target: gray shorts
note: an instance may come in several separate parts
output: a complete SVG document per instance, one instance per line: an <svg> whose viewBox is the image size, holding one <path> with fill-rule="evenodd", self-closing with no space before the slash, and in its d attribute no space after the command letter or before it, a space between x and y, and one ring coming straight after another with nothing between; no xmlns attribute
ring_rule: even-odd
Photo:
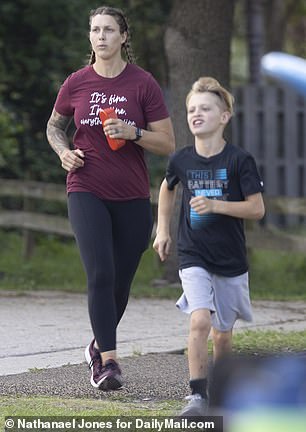
<svg viewBox="0 0 306 432"><path fill-rule="evenodd" d="M237 319L242 319L246 321L252 321L252 313L249 293L248 278L248 272L238 276L232 277L226 277L217 275L210 273L201 267L189 267L179 271L179 275L182 282L183 292L182 296L177 301L176 306L185 313L190 314L194 311L200 309L207 309L211 311L212 326L216 329L224 332L232 329Z"/></svg>

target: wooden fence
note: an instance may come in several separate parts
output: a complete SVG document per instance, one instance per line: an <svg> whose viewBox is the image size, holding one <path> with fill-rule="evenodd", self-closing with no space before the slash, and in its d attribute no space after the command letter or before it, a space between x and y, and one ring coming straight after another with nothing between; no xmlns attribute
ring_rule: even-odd
<svg viewBox="0 0 306 432"><path fill-rule="evenodd" d="M40 232L51 233L67 236L73 235L69 222L67 218L54 215L44 214L33 211L11 211L0 209L0 226L5 227L27 229ZM66 203L66 191L63 185L52 184L32 181L24 182L16 180L12 180L0 179L0 197L17 197L59 202Z"/></svg>
<svg viewBox="0 0 306 432"><path fill-rule="evenodd" d="M249 85L235 89L235 114L232 124L232 137L235 144L251 152L255 157L265 184L265 192L269 196L306 197L306 99L289 89L283 89L272 85L261 86Z"/></svg>
<svg viewBox="0 0 306 432"><path fill-rule="evenodd" d="M73 234L68 221L66 217L21 210L17 211L0 210L0 227L9 228L19 228L27 230L54 234L71 237ZM295 251L306 253L306 236L294 235L286 233L282 230L270 225L262 227L260 224L253 222L247 222L247 242L249 247L265 249ZM51 184L36 182L25 182L12 180L0 179L0 197L18 197L60 202L66 202L66 194L64 185ZM306 198L276 197L266 197L265 201L267 213L271 212L285 215L306 216ZM152 190L152 204L157 205L158 190Z"/></svg>
<svg viewBox="0 0 306 432"><path fill-rule="evenodd" d="M236 109L236 114L233 120L233 140L237 145L250 151L256 159L265 180L266 190L269 196L306 196L306 179L306 99L292 91L283 89L273 86L246 86L235 89Z"/></svg>

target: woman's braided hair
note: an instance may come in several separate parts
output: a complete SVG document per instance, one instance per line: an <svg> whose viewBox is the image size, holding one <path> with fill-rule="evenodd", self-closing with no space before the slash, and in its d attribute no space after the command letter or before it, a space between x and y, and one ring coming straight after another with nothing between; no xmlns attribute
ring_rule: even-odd
<svg viewBox="0 0 306 432"><path fill-rule="evenodd" d="M98 8L93 10L92 9L89 15L89 25L91 25L92 18L97 15L109 15L113 17L119 26L121 35L125 32L127 36L126 41L122 44L122 48L124 49L126 57L128 63L136 63L135 57L133 51L131 44L131 41L129 27L127 20L122 10L118 8L115 8L107 6L102 6ZM96 60L94 51L91 52L89 59L89 65L93 64Z"/></svg>

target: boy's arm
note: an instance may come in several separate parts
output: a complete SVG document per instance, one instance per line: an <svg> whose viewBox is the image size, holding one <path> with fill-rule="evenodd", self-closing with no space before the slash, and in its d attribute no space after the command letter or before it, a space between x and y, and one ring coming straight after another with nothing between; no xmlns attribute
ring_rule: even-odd
<svg viewBox="0 0 306 432"><path fill-rule="evenodd" d="M209 199L203 196L194 197L190 200L190 204L193 209L200 215L210 213L216 213L226 215L243 219L251 219L258 220L262 218L265 213L265 209L263 199L261 193L256 193L246 197L244 201L225 201Z"/></svg>
<svg viewBox="0 0 306 432"><path fill-rule="evenodd" d="M164 179L161 185L159 194L158 209L158 222L156 232L156 237L153 246L154 250L159 254L161 261L163 261L167 258L170 253L171 240L170 233L170 224L175 202L177 186L172 190L168 190L166 178Z"/></svg>

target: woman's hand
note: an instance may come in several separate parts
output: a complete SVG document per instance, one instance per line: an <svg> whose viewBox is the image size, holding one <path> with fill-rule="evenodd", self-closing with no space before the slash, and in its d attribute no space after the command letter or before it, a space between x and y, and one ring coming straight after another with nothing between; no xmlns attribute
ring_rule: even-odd
<svg viewBox="0 0 306 432"><path fill-rule="evenodd" d="M84 152L79 149L74 150L66 149L59 155L62 163L62 166L65 170L69 172L74 171L79 168L84 166Z"/></svg>
<svg viewBox="0 0 306 432"><path fill-rule="evenodd" d="M165 119L147 124L147 128L142 130L142 137L135 144L140 146L152 153L159 155L168 155L175 150L175 144L173 128L170 118ZM104 123L104 133L114 139L122 139L134 141L136 138L136 126L130 125L119 119L107 119Z"/></svg>
<svg viewBox="0 0 306 432"><path fill-rule="evenodd" d="M122 120L118 118L114 119L110 118L110 119L105 120L103 129L105 134L106 135L113 139L117 139L134 140L136 137L135 131L135 127L131 125L129 125L125 122Z"/></svg>

